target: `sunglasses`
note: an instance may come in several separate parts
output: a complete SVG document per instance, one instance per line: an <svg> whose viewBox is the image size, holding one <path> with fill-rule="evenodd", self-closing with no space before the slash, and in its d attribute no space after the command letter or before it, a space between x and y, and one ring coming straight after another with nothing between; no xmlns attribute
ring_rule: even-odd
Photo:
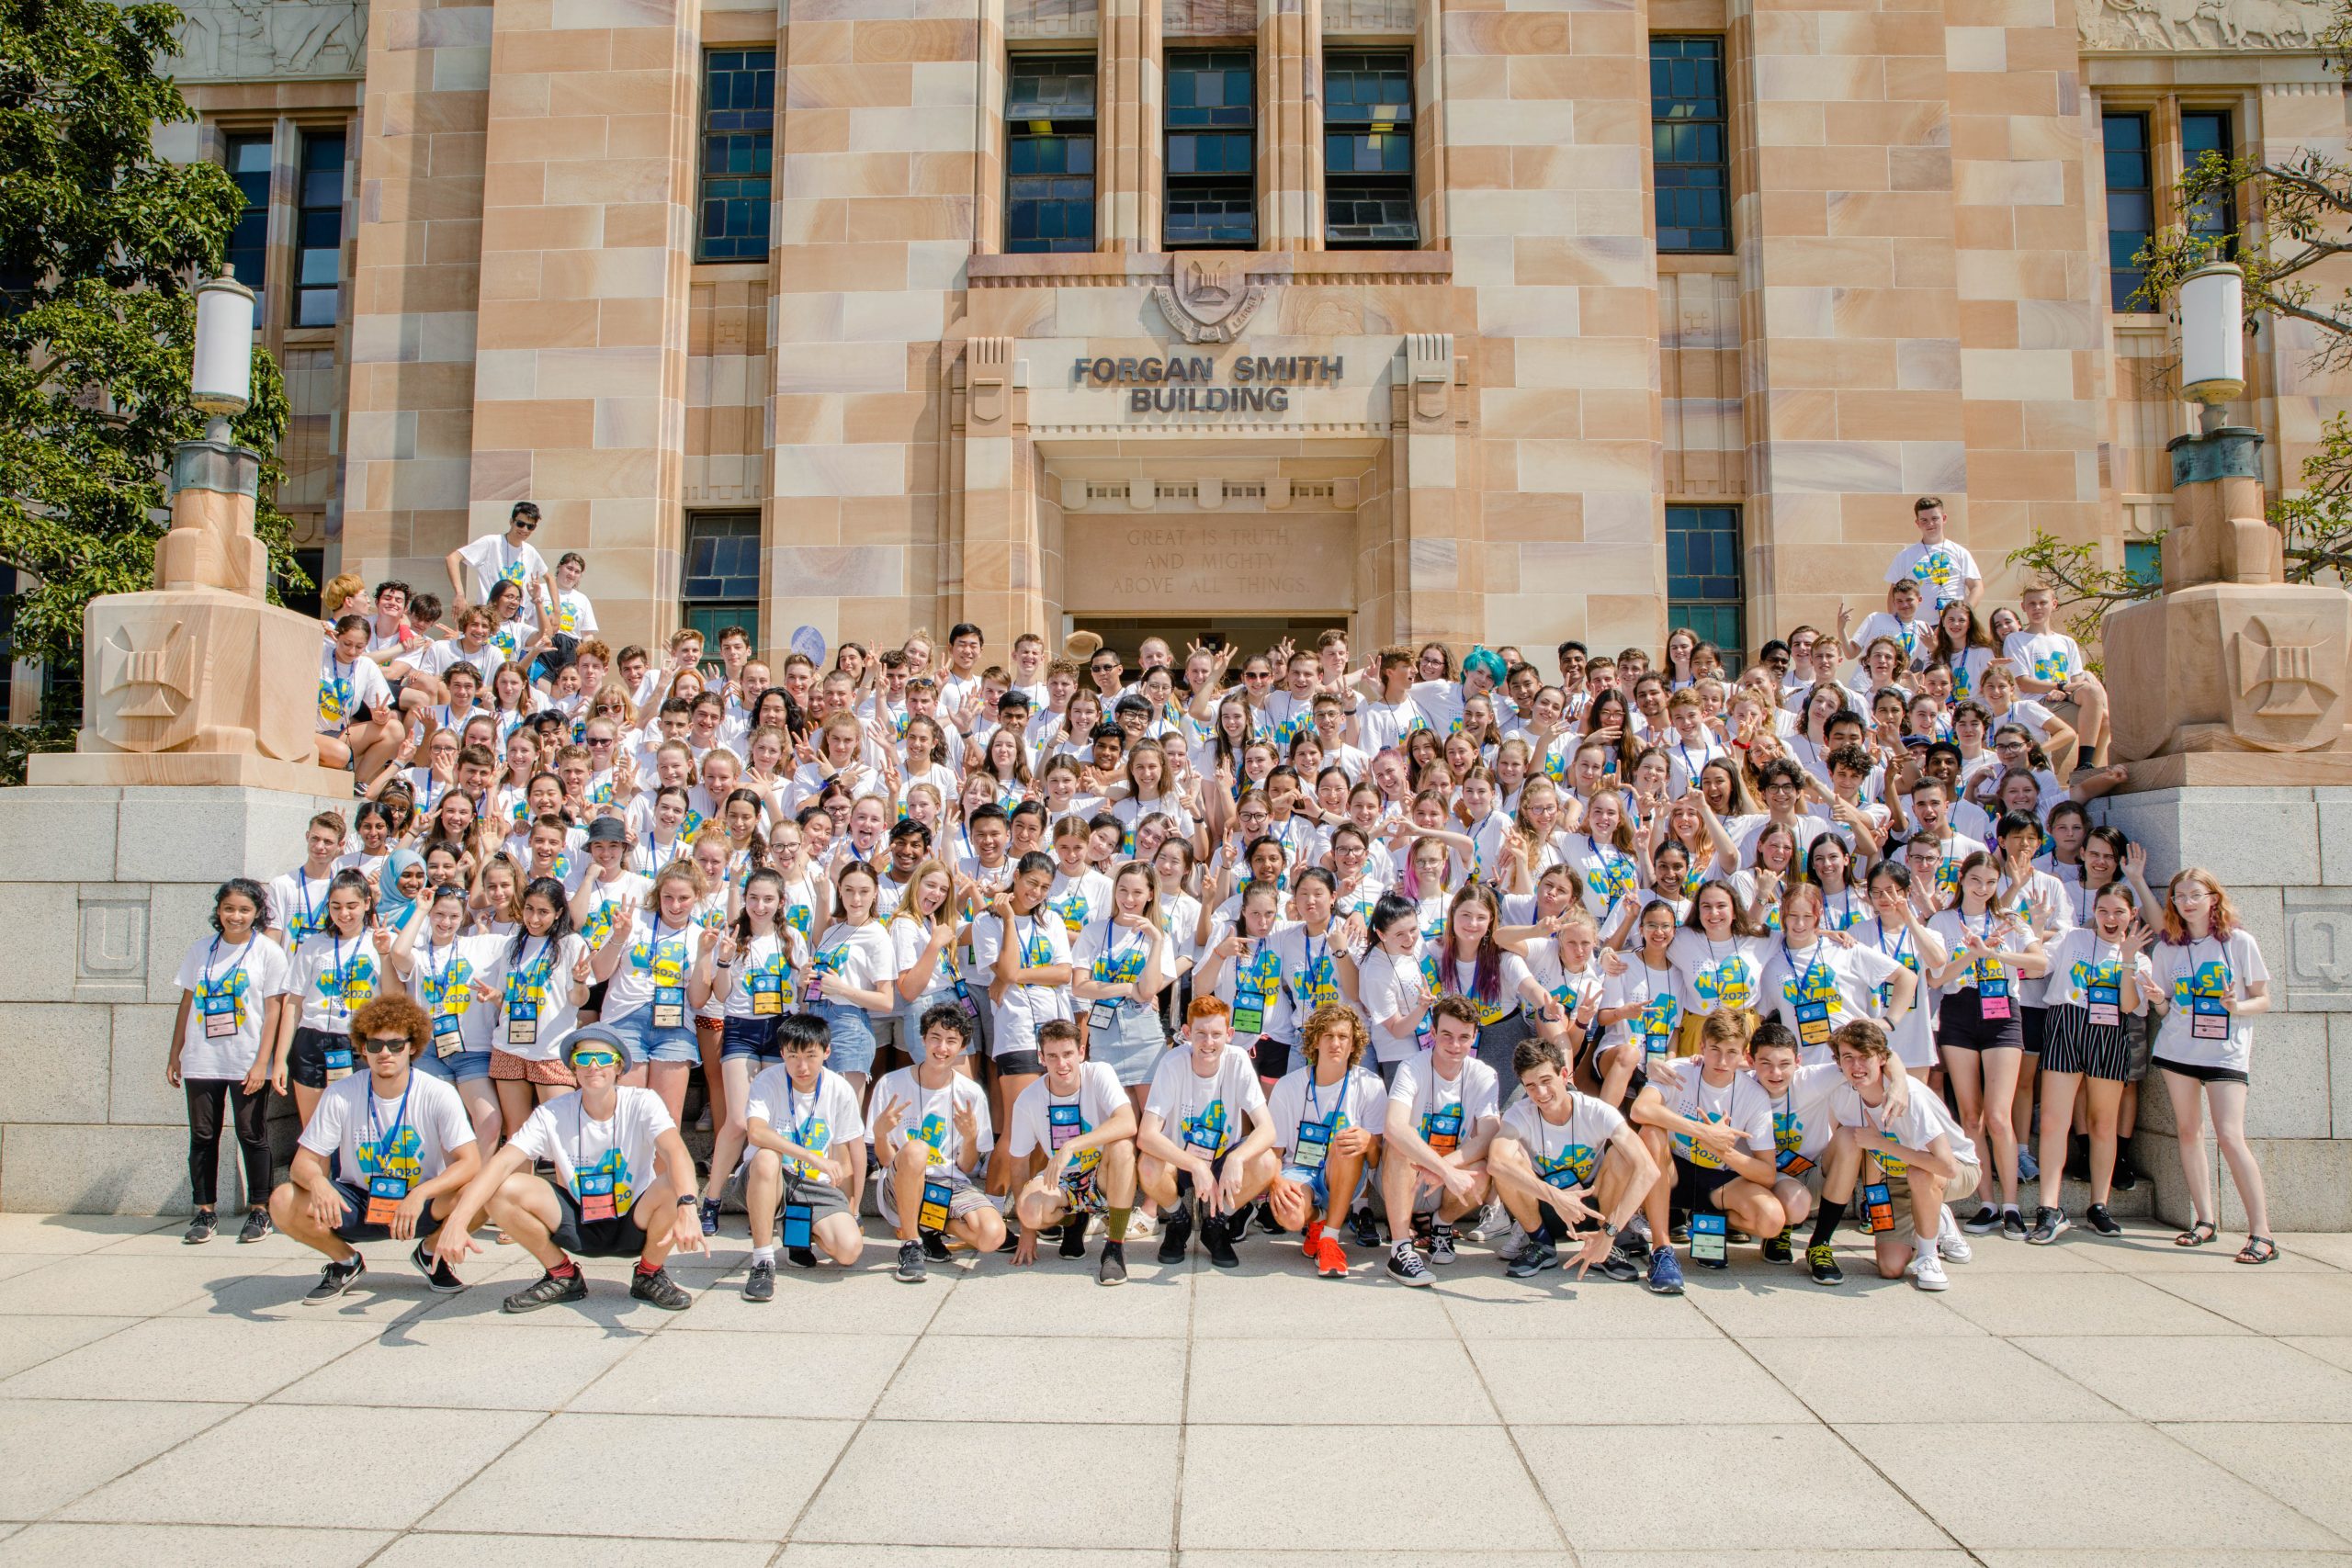
<svg viewBox="0 0 2352 1568"><path fill-rule="evenodd" d="M616 1053L602 1049L583 1049L572 1053L571 1065L575 1069L590 1067L617 1067L622 1060Z"/></svg>
<svg viewBox="0 0 2352 1568"><path fill-rule="evenodd" d="M591 737L586 740L586 745L592 748L598 747L609 747L616 744L615 739L610 738L596 738Z"/></svg>
<svg viewBox="0 0 2352 1568"><path fill-rule="evenodd" d="M539 525L537 520L524 519L514 519L511 525L519 527L526 531L535 531Z"/></svg>
<svg viewBox="0 0 2352 1568"><path fill-rule="evenodd" d="M367 1037L361 1042L363 1051L368 1054L383 1053L388 1054L406 1052L412 1043L406 1035L380 1037Z"/></svg>

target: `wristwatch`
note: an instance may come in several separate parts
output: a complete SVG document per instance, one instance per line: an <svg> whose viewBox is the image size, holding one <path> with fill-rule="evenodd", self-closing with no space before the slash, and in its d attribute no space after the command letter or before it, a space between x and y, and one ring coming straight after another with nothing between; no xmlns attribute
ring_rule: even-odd
<svg viewBox="0 0 2352 1568"><path fill-rule="evenodd" d="M698 1199L692 1195L681 1195L677 1200L678 1206L684 1207L694 1206L698 1203Z"/></svg>
<svg viewBox="0 0 2352 1568"><path fill-rule="evenodd" d="M1619 1234L1618 1228L1604 1218L1600 1223L1600 1229L1601 1234L1612 1239Z"/></svg>

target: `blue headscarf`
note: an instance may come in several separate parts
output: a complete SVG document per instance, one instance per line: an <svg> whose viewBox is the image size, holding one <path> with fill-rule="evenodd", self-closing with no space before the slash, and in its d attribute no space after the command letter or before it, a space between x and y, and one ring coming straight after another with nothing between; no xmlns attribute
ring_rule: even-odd
<svg viewBox="0 0 2352 1568"><path fill-rule="evenodd" d="M418 901L403 896L399 889L399 882L406 868L424 866L423 857L412 849L401 848L392 851L379 877L377 908L379 918L395 932L405 924Z"/></svg>

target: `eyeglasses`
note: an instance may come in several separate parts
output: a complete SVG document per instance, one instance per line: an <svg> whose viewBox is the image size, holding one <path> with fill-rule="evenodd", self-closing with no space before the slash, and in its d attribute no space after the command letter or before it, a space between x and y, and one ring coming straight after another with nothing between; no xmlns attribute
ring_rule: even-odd
<svg viewBox="0 0 2352 1568"><path fill-rule="evenodd" d="M582 1068L603 1068L618 1067L621 1058L617 1054L608 1050L597 1049L583 1049L573 1052L571 1060L575 1070Z"/></svg>
<svg viewBox="0 0 2352 1568"><path fill-rule="evenodd" d="M539 525L537 520L518 518L512 521L511 526L519 527L526 531L535 531Z"/></svg>
<svg viewBox="0 0 2352 1568"><path fill-rule="evenodd" d="M613 746L616 742L613 738L600 738L589 737L585 743L591 748Z"/></svg>
<svg viewBox="0 0 2352 1568"><path fill-rule="evenodd" d="M361 1041L363 1051L368 1054L382 1053L387 1054L404 1052L410 1048L411 1043L408 1037L404 1035L380 1037L371 1036Z"/></svg>

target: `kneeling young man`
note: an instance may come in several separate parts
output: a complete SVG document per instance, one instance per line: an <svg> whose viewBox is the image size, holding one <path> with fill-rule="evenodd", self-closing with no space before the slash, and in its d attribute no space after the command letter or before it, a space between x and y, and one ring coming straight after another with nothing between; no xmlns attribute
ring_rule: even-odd
<svg viewBox="0 0 2352 1568"><path fill-rule="evenodd" d="M1832 1038L1843 1082L1829 1105L1838 1127L1824 1166L1822 1206L1807 1252L1815 1282L1832 1286L1843 1281L1829 1244L1867 1162L1874 1162L1878 1171L1864 1188L1878 1273L1890 1280L1910 1275L1917 1289L1936 1292L1949 1287L1941 1260L1966 1261L1971 1250L1948 1203L1975 1190L1980 1172L1978 1153L1937 1095L1909 1092L1908 1075L1894 1064L1885 1033L1876 1023L1861 1020L1841 1027ZM1899 1180L1907 1186L1908 1204L1895 1202L1891 1188Z"/></svg>
<svg viewBox="0 0 2352 1568"><path fill-rule="evenodd" d="M1475 1003L1458 995L1441 996L1430 1009L1431 1048L1398 1065L1385 1113L1385 1155L1381 1167L1381 1192L1394 1238L1386 1272L1410 1286L1433 1284L1428 1263L1451 1264L1455 1258L1454 1221L1481 1208L1491 1188L1485 1159L1499 1122L1498 1083L1494 1070L1475 1056L1480 1022Z"/></svg>
<svg viewBox="0 0 2352 1568"><path fill-rule="evenodd" d="M1752 1074L1770 1101L1773 1134L1774 1193L1786 1221L1778 1235L1760 1238L1765 1260L1785 1264L1793 1260L1792 1231L1813 1213L1825 1163L1837 1129L1830 1102L1846 1080L1835 1060L1800 1066L1801 1043L1796 1033L1775 1019L1758 1025L1748 1045ZM1908 1074L1897 1074L1900 1082L1888 1085L1899 1115L1907 1098Z"/></svg>
<svg viewBox="0 0 2352 1568"><path fill-rule="evenodd" d="M1330 1003L1315 1009L1300 1034L1308 1065L1284 1076L1268 1096L1281 1169L1268 1190L1268 1201L1283 1229L1303 1231L1303 1251L1324 1278L1345 1278L1350 1270L1340 1239L1341 1227L1367 1165L1378 1164L1385 1119L1385 1090L1377 1076L1360 1066L1368 1046L1368 1032L1360 1015L1345 1004Z"/></svg>
<svg viewBox="0 0 2352 1568"><path fill-rule="evenodd" d="M1163 1054L1155 1068L1136 1134L1139 1184L1159 1209L1162 1227L1157 1256L1163 1265L1183 1262L1195 1222L1188 1198L1197 1198L1204 1246L1214 1266L1229 1269L1239 1264L1232 1243L1243 1234L1250 1204L1269 1187L1278 1171L1273 1153L1274 1129L1251 1055L1232 1043L1231 1011L1227 1003L1214 997L1196 997L1187 1009L1187 1048ZM1238 1122L1247 1120L1247 1135L1237 1135Z"/></svg>
<svg viewBox="0 0 2352 1568"><path fill-rule="evenodd" d="M1653 1065L1649 1082L1635 1101L1632 1115L1661 1169L1644 1203L1652 1242L1648 1286L1657 1294L1679 1294L1684 1281L1669 1239L1670 1209L1679 1206L1690 1214L1692 1258L1713 1269L1727 1267L1725 1233L1731 1224L1758 1237L1775 1237L1784 1227L1785 1215L1776 1197L1770 1106L1760 1085L1746 1072L1751 1013L1724 1010L1707 1016L1701 1030L1699 1056Z"/></svg>
<svg viewBox="0 0 2352 1568"><path fill-rule="evenodd" d="M1515 1046L1513 1066L1524 1094L1505 1110L1487 1163L1498 1196L1529 1237L1529 1244L1505 1269L1512 1278L1526 1278L1559 1265L1558 1245L1576 1235L1579 1247L1572 1260L1579 1279L1596 1263L1611 1280L1631 1280L1640 1277L1639 1266L1613 1245L1657 1181L1657 1166L1641 1136L1615 1108L1576 1089L1567 1075L1566 1052L1557 1041L1531 1037Z"/></svg>
<svg viewBox="0 0 2352 1568"><path fill-rule="evenodd" d="M435 1292L455 1292L462 1285L448 1265L429 1256L423 1240L448 1220L460 1192L480 1168L480 1152L469 1116L453 1084L412 1070L432 1038L432 1020L407 994L379 996L351 1014L350 1039L368 1068L327 1086L300 1135L288 1181L275 1189L268 1206L278 1229L330 1259L305 1301L320 1303L341 1294L366 1272L365 1259L353 1244L374 1239L416 1240L410 1258ZM333 1156L357 1180L337 1180L328 1162Z"/></svg>
<svg viewBox="0 0 2352 1568"><path fill-rule="evenodd" d="M544 1267L541 1280L504 1299L504 1311L518 1314L585 1298L588 1287L575 1258L636 1258L629 1294L665 1311L684 1310L693 1300L668 1274L663 1263L671 1251L702 1252L695 1166L658 1093L618 1084L626 1065L622 1038L604 1024L575 1029L561 1048L580 1088L540 1104L461 1193L435 1254L451 1267L477 1247L468 1232L483 1214ZM533 1173L539 1159L552 1165L554 1183Z"/></svg>
<svg viewBox="0 0 2352 1568"><path fill-rule="evenodd" d="M1037 1042L1044 1076L1020 1092L1010 1113L1009 1148L1018 1187L1019 1237L1012 1261L1023 1267L1035 1261L1040 1231L1060 1225L1059 1255L1067 1258L1083 1258L1088 1221L1096 1213L1104 1215L1107 1234L1098 1266L1098 1283L1112 1287L1126 1281L1124 1244L1136 1199L1136 1110L1113 1068L1089 1060L1074 1021L1054 1019L1037 1027Z"/></svg>
<svg viewBox="0 0 2352 1568"><path fill-rule="evenodd" d="M764 1303L774 1296L776 1226L782 1221L786 1256L798 1267L815 1268L817 1247L840 1267L854 1266L863 1252L863 1238L847 1194L863 1169L865 1130L855 1094L844 1078L823 1066L831 1048L830 1027L822 1018L808 1012L790 1012L777 1019L774 1040L783 1059L751 1080L746 1098L744 1197L753 1247L742 1297Z"/></svg>
<svg viewBox="0 0 2352 1568"><path fill-rule="evenodd" d="M995 1251L1005 1239L1003 1218L995 1205L972 1179L972 1173L993 1146L987 1092L956 1066L970 1043L970 1023L958 1005L942 1004L927 1010L920 1019L921 1055L913 1065L887 1074L876 1086L871 1136L884 1169L877 1194L881 1212L899 1239L896 1278L910 1284L926 1279L926 1261L946 1261L951 1235L984 1255Z"/></svg>

